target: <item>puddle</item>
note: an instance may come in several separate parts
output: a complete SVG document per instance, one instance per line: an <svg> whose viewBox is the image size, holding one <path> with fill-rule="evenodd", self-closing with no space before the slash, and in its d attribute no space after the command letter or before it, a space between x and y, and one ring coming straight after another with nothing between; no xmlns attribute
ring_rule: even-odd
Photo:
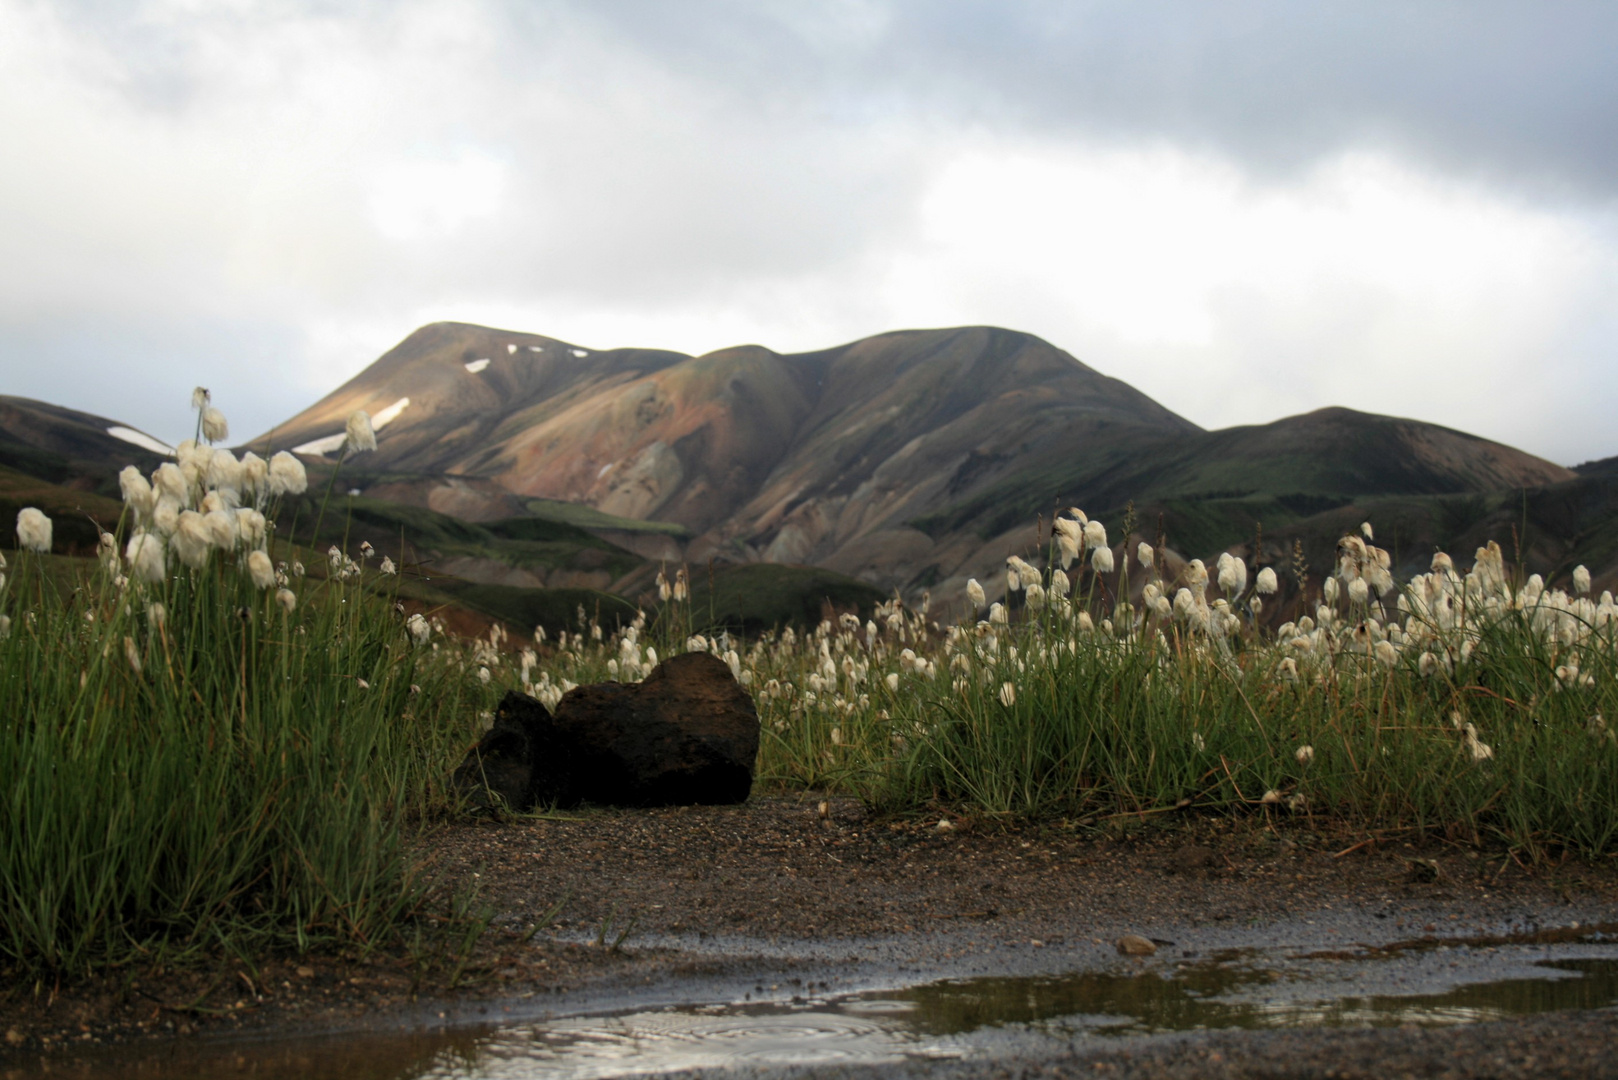
<svg viewBox="0 0 1618 1080"><path fill-rule="evenodd" d="M1590 1009L1618 1004L1618 955L1586 947L1581 955L1545 960L1545 949L1505 956L1497 950L1464 948L1433 956L1428 968L1390 973L1386 961L1326 962L1313 958L1233 954L1171 966L1047 976L970 978L822 999L688 1006L513 1024L490 1030L220 1044L194 1043L53 1062L52 1075L186 1078L222 1075L380 1080L496 1080L537 1077L583 1080L682 1069L819 1064L879 1064L907 1059L979 1057L1065 1046L1077 1039L1222 1029L1469 1023L1565 1009ZM1511 977L1477 980L1484 971L1510 971ZM1389 985L1409 983L1409 992L1389 992Z"/></svg>

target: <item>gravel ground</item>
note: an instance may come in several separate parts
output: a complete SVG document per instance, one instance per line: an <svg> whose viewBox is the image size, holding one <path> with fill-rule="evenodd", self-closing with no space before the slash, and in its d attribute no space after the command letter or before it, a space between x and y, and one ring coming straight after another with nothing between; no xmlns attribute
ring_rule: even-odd
<svg viewBox="0 0 1618 1080"><path fill-rule="evenodd" d="M743 806L593 811L557 817L457 824L422 839L424 855L447 883L475 882L496 917L471 956L274 957L128 972L79 984L23 986L0 979L0 1077L31 1075L44 1061L66 1065L83 1047L199 1041L196 1037L408 1030L644 1002L719 999L743 986L766 990L770 970L821 981L821 993L948 976L1069 970L1120 961L1113 944L1126 932L1157 939L1175 956L1228 948L1406 948L1437 939L1576 935L1575 924L1618 923L1618 869L1609 863L1524 866L1507 853L1310 827L1307 822L1117 819L1103 827L1055 825L1017 829L969 819L873 819L853 800L759 796ZM977 1075L1050 1075L1370 1076L1608 1075L1604 1048L1618 1046L1613 1014L1599 1011L1456 1029L1219 1034L1109 1048L1086 1044L1062 1058L950 1066ZM536 921L560 901L560 914L526 941Z"/></svg>

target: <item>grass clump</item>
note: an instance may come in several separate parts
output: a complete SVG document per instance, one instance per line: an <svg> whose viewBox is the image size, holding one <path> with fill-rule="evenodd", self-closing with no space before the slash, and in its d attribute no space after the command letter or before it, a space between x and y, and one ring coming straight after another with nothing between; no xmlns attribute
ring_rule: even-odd
<svg viewBox="0 0 1618 1080"><path fill-rule="evenodd" d="M1261 616L1279 587L1274 567L1251 569L1229 554L1211 569L1195 559L1171 574L1161 552L1114 550L1096 524L1062 518L1044 567L1012 558L1007 580L1021 605L989 604L975 581L967 588L977 617L941 627L919 608L891 599L866 620L848 613L801 634L790 628L745 640L724 632L694 634L674 646L720 655L754 695L765 727L758 772L764 783L843 790L895 811L944 806L986 818L1095 820L1188 811L1276 816L1508 846L1539 856L1606 856L1618 851L1618 740L1607 718L1618 716L1618 607L1611 596L1588 597L1588 577L1575 572L1572 594L1508 576L1499 548L1490 543L1464 577L1441 552L1429 572L1396 587L1387 554L1357 535L1344 538L1333 574L1305 596L1300 568L1295 617L1273 628ZM612 656L622 639L595 647Z"/></svg>
<svg viewBox="0 0 1618 1080"><path fill-rule="evenodd" d="M233 473L226 453L190 443L154 486L126 469L127 513L118 535L103 535L100 560L63 587L62 559L48 567L49 526L33 526L0 589L0 966L63 974L220 948L239 953L331 946L362 951L391 944L429 897L406 851L406 825L449 804L443 778L473 737L492 691L459 649L438 647L431 624L393 607L389 561L333 553L306 573L301 550L275 545L260 509L303 476L293 458Z"/></svg>

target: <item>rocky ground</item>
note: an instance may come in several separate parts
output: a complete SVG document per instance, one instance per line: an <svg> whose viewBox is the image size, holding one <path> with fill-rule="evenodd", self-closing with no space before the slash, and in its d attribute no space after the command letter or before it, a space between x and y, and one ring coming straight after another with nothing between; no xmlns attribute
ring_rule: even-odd
<svg viewBox="0 0 1618 1080"><path fill-rule="evenodd" d="M1610 864L1527 862L1505 852L1267 820L1114 821L1013 828L982 820L872 817L853 800L758 796L743 806L596 811L446 827L421 839L430 870L446 884L475 885L490 927L469 951L442 935L422 950L382 950L368 957L288 956L123 972L84 983L9 985L0 990L0 1077L29 1075L47 1062L67 1066L85 1047L191 1040L213 1034L417 1029L620 1002L723 994L778 971L820 981L832 992L884 971L892 978L1061 970L1118 961L1116 943L1128 933L1155 939L1165 956L1240 946L1409 947L1428 939L1574 935L1574 924L1618 923L1618 869ZM1568 1019L1474 1026L1458 1040L1417 1031L1221 1035L1103 1052L1090 1047L1061 1062L1001 1062L993 1068L1010 1076L1073 1069L1101 1075L1308 1075L1308 1061L1346 1075L1533 1075L1556 1060L1572 1075L1595 1075L1596 1059L1580 1050L1618 1036L1611 1014L1596 1011ZM1449 1060L1474 1043L1482 1057Z"/></svg>

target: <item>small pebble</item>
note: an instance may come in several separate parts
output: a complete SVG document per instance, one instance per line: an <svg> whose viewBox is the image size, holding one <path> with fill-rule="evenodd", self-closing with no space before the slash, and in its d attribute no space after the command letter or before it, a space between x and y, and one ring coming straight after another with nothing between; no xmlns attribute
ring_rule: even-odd
<svg viewBox="0 0 1618 1080"><path fill-rule="evenodd" d="M1120 938L1116 944L1117 950L1120 954L1134 956L1147 956L1155 954L1157 947L1151 940L1137 935L1129 934Z"/></svg>

